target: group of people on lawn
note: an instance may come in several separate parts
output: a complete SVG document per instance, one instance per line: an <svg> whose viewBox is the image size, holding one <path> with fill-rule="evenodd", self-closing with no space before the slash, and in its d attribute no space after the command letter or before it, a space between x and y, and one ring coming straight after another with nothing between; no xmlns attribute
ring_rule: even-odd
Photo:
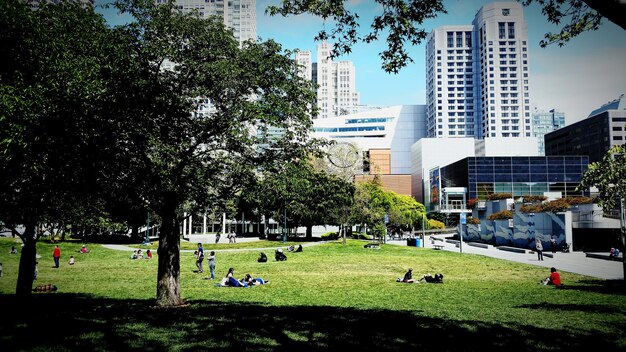
<svg viewBox="0 0 626 352"><path fill-rule="evenodd" d="M424 281L428 283L443 283L443 274L440 273L433 276L429 273L424 275L418 280L413 278L413 269L409 268L405 274L403 278L397 278L396 281L406 283L419 283ZM560 275L556 268L552 267L550 270L551 272L549 276L539 282L544 285L552 285L558 287L563 287Z"/></svg>

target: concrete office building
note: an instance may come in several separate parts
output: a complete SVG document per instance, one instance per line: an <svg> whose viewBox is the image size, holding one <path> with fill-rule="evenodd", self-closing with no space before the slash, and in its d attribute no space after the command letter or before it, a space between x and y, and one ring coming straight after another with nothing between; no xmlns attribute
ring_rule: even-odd
<svg viewBox="0 0 626 352"><path fill-rule="evenodd" d="M573 124L567 126L545 135L545 152L547 156L566 155L585 155L589 156L589 162L595 162L600 160L612 146L626 143L626 99L623 94L619 98L612 101L595 110L586 118Z"/></svg>
<svg viewBox="0 0 626 352"><path fill-rule="evenodd" d="M479 139L498 137L532 137L530 109L528 62L528 42L527 25L524 19L522 5L515 2L497 2L485 5L478 11L471 25L445 26L435 29L428 35L426 48L427 76L428 137L471 137Z"/></svg>
<svg viewBox="0 0 626 352"><path fill-rule="evenodd" d="M365 111L360 113L314 120L314 137L352 143L358 147L363 155L365 168L364 172L356 177L356 181L371 179L374 174L379 174L385 187L400 194L412 195L411 168L411 147L414 142L425 136L426 132L424 128L426 116L425 105L403 105Z"/></svg>
<svg viewBox="0 0 626 352"><path fill-rule="evenodd" d="M564 113L556 111L554 108L548 111L543 111L537 110L532 113L532 124L533 136L538 139L539 155L545 155L545 147L544 136L548 133L556 130L565 126L565 118Z"/></svg>
<svg viewBox="0 0 626 352"><path fill-rule="evenodd" d="M356 90L356 71L354 65L351 61L333 61L329 59L331 48L325 41L317 45L316 62L311 62L312 56L311 51L301 51L296 53L295 58L296 62L301 66L301 76L310 79L317 84L316 97L317 106L320 119L350 114L358 113L360 110L359 94Z"/></svg>
<svg viewBox="0 0 626 352"><path fill-rule="evenodd" d="M256 41L257 37L256 30L256 0L176 0L176 5L179 10L185 13L197 12L201 18L208 18L211 16L219 16L223 17L225 25L232 30L240 44L248 40ZM158 3L164 3L168 0L154 0Z"/></svg>

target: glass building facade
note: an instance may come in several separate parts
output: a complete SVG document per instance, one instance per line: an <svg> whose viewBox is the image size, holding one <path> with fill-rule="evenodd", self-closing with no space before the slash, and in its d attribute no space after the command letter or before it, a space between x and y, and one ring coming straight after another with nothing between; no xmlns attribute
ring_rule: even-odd
<svg viewBox="0 0 626 352"><path fill-rule="evenodd" d="M511 193L515 197L527 195L542 195L546 192L560 192L563 197L582 194L575 191L588 167L588 156L583 156L517 157L469 157L441 168L441 187L466 187L468 191L468 199L473 198L486 199L490 193Z"/></svg>

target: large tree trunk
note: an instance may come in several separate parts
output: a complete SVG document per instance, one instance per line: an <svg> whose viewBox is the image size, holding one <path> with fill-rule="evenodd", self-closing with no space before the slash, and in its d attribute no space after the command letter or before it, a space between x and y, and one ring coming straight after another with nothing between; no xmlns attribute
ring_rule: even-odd
<svg viewBox="0 0 626 352"><path fill-rule="evenodd" d="M158 263L157 292L156 305L165 307L178 306L184 303L180 297L180 238L174 209L161 214L162 224L161 230L159 234Z"/></svg>
<svg viewBox="0 0 626 352"><path fill-rule="evenodd" d="M33 222L25 225L25 231L22 238L24 245L21 251L18 277L16 289L16 296L23 298L27 298L31 296L34 276L36 257L36 241L35 230L36 226Z"/></svg>
<svg viewBox="0 0 626 352"><path fill-rule="evenodd" d="M139 232L138 226L135 224L134 223L131 227L131 238L134 239L138 239L140 237Z"/></svg>

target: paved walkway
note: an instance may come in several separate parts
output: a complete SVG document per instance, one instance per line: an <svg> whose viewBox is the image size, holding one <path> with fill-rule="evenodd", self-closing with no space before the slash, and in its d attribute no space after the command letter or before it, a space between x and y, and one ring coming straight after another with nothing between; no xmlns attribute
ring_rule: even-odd
<svg viewBox="0 0 626 352"><path fill-rule="evenodd" d="M591 258L587 257L584 252L574 252L566 253L558 252L553 254L549 251L544 251L544 261L539 261L536 253L529 250L520 253L502 250L490 245L484 248L469 245L465 241L462 245L462 252L472 254L482 255L512 261L545 267L547 268L554 267L561 271L570 272L597 278L606 279L624 279L623 262L603 259ZM456 243L451 243L437 240L433 243L437 245L443 245L443 250L458 252L461 250ZM426 241L421 245L431 249L435 250L431 242L430 236L426 236ZM407 240L402 241L388 241L386 243L407 246ZM445 236L432 236L441 239Z"/></svg>
<svg viewBox="0 0 626 352"><path fill-rule="evenodd" d="M482 255L507 260L550 268L555 267L560 271L570 272L602 279L623 279L623 262L603 259L590 258L583 252L574 252L566 253L558 252L554 254L544 251L544 261L538 261L536 253L527 250L521 253L502 250L489 244L486 248L472 246L464 242L461 249L463 253ZM461 250L456 243L449 243L444 240L445 235L427 236L422 246L435 250L429 237L440 238L434 244L443 245L443 250L458 252ZM259 251L271 251L279 247L286 247L280 242L276 242L274 247L228 249L214 250L218 252ZM117 250L131 251L137 249L122 245L104 245L104 247ZM407 240L394 240L385 242L389 244L407 246ZM237 238L238 243L254 241L259 241L256 237ZM303 247L319 245L326 242L309 242L301 243ZM203 242L208 249L211 242L195 241L191 238L189 242ZM156 244L146 248L156 250ZM193 252L193 250L181 250L181 252ZM226 243L223 238L219 243Z"/></svg>

